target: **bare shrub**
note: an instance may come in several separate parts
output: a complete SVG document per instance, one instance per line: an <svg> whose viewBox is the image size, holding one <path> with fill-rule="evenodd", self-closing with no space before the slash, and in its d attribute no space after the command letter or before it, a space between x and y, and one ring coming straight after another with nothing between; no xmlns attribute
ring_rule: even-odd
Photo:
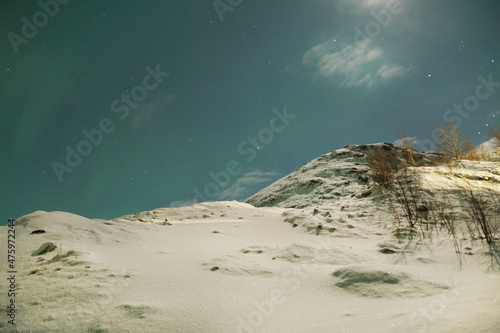
<svg viewBox="0 0 500 333"><path fill-rule="evenodd" d="M408 174L407 169L404 169L401 174L396 177L390 189L391 189L395 196L396 202L403 212L403 216L407 223L408 227L412 228L419 224L421 220L418 210L420 199L420 195L419 184L414 184L415 180L410 179L410 175Z"/></svg>
<svg viewBox="0 0 500 333"><path fill-rule="evenodd" d="M453 156L443 153L436 153L431 157L430 166L436 166L443 165L450 166L454 164L455 164L456 160Z"/></svg>
<svg viewBox="0 0 500 333"><path fill-rule="evenodd" d="M483 154L481 154L481 151L474 145L467 141L465 143L465 152L463 156L464 159L472 161L480 161L485 159Z"/></svg>
<svg viewBox="0 0 500 333"><path fill-rule="evenodd" d="M462 267L463 259L463 254L461 248L461 243L458 234L459 230L458 225L458 215L453 211L453 207L450 199L446 191L441 191L440 196L433 200L429 201L431 219L436 226L440 226L440 231L452 239L455 251L460 267Z"/></svg>
<svg viewBox="0 0 500 333"><path fill-rule="evenodd" d="M420 187L416 178L411 176L409 167L415 165L414 151L410 144L410 140L403 137L400 141L403 145L402 149L394 148L383 149L385 148L375 146L371 152L367 154L366 160L372 174L372 178L375 183L385 186L390 192L394 199L391 203L390 208L394 216L396 225L411 229L417 226L422 227L420 223L421 219L421 215L418 210L421 203Z"/></svg>
<svg viewBox="0 0 500 333"><path fill-rule="evenodd" d="M469 217L467 222L467 226L471 239L478 238L486 242L489 248L489 253L492 262L490 268L500 267L500 249L497 244L498 238L500 235L500 216L498 212L500 208L498 205L498 193L490 190L488 196L476 194L470 187L465 193L465 200L467 203L466 211Z"/></svg>
<svg viewBox="0 0 500 333"><path fill-rule="evenodd" d="M469 186L457 191L445 189L437 193L430 193L422 188L418 177L412 173L416 171L415 152L410 144L406 145L403 137L401 148L393 148L385 146L375 146L366 158L373 181L379 185L383 185L389 194L389 210L394 217L395 235L400 241L405 240L406 244L402 253L416 246L424 246L433 240L433 232L437 234L441 232L448 236L453 242L454 249L461 268L463 261L462 240L463 234L468 232L472 241L480 239L489 246L492 263L492 267L500 267L500 248L497 244L500 236L500 192L491 190L488 194L472 190ZM431 165L440 165L444 164L450 167L450 172L455 165L460 164L460 159L465 158L473 160L482 160L482 155L478 149L460 136L458 130L454 125L449 123L447 129L442 129L448 136L449 150L434 155ZM458 206L454 203L462 201L462 205Z"/></svg>
<svg viewBox="0 0 500 333"><path fill-rule="evenodd" d="M454 122L448 122L444 125L438 127L439 134L439 138L438 147L440 151L448 155L452 156L458 160L462 159L466 146L467 139L464 138L460 129Z"/></svg>
<svg viewBox="0 0 500 333"><path fill-rule="evenodd" d="M416 166L415 157L415 152L413 148L412 143L413 139L409 138L406 133L400 133L398 135L400 139L399 142L402 149L401 158L402 161L406 167L414 167Z"/></svg>
<svg viewBox="0 0 500 333"><path fill-rule="evenodd" d="M493 243L500 231L500 223L498 214L495 210L496 201L497 199L496 194L492 191L490 191L490 198L476 193L470 187L463 193L464 201L468 204L465 208L466 212L469 217L467 225L471 238L477 238L484 239L489 244Z"/></svg>
<svg viewBox="0 0 500 333"><path fill-rule="evenodd" d="M376 184L387 186L391 184L394 178L395 174L399 168L399 162L397 157L395 153L391 150L386 150L380 147L375 146L371 152L366 155L366 160L369 167L372 173L372 178Z"/></svg>

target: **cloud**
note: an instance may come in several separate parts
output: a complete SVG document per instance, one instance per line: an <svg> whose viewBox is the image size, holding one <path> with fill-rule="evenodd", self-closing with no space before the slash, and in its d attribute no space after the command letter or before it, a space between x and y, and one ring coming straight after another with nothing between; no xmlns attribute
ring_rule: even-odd
<svg viewBox="0 0 500 333"><path fill-rule="evenodd" d="M377 72L377 74L381 76L383 78L390 78L403 75L407 72L406 71L403 67L399 66L393 66L383 65Z"/></svg>
<svg viewBox="0 0 500 333"><path fill-rule="evenodd" d="M415 34L415 29L409 29L405 22L411 18L404 10L408 6L401 3L406 1L384 0L343 0L339 5L342 9L342 15L338 14L339 22L334 32L327 41L321 35L321 42L303 53L301 60L301 68L307 70L307 76L311 77L313 81L325 81L344 87L360 87L374 89L390 83L395 80L416 73L417 67L413 65L412 58L415 54L409 51L413 46L408 43L408 33Z"/></svg>
<svg viewBox="0 0 500 333"><path fill-rule="evenodd" d="M241 200L245 199L249 196L256 191L260 189L259 185L263 183L268 182L276 178L279 174L273 171L269 172L259 170L254 171L245 173L242 177L238 178L234 184L222 192L218 197L219 200Z"/></svg>
<svg viewBox="0 0 500 333"><path fill-rule="evenodd" d="M136 110L132 110L130 114L131 115L130 124L132 128L136 129L142 127L143 124L151 118L158 112L164 111L166 108L166 106L172 104L176 97L175 95L167 93L155 96L151 101L147 102L138 109Z"/></svg>
<svg viewBox="0 0 500 333"><path fill-rule="evenodd" d="M414 147L420 143L420 141L415 137L404 137L393 142L394 145L398 147L404 147L408 145L411 147Z"/></svg>
<svg viewBox="0 0 500 333"><path fill-rule="evenodd" d="M391 61L391 57L386 54L382 47L374 45L373 41L369 39L350 44L338 43L336 39L330 39L330 40L316 46L307 51L304 55L302 61L303 66L311 70L313 79L325 78L345 87L363 87L374 88L382 84L386 84L399 77L405 76L411 72L411 68L403 66Z"/></svg>

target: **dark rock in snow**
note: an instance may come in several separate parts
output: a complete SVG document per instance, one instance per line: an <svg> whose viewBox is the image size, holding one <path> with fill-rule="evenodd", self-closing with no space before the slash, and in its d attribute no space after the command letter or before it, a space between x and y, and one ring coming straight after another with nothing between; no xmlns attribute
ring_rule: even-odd
<svg viewBox="0 0 500 333"><path fill-rule="evenodd" d="M36 256L44 254L52 251L57 248L57 246L51 242L47 242L43 244L37 249L37 250L32 253L32 256Z"/></svg>

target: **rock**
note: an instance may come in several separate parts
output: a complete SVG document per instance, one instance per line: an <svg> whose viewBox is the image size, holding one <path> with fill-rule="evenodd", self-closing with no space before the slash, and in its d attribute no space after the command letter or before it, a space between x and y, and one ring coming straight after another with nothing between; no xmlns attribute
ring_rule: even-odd
<svg viewBox="0 0 500 333"><path fill-rule="evenodd" d="M38 234L45 233L45 230L39 229L40 230L35 230L30 233L31 234Z"/></svg>
<svg viewBox="0 0 500 333"><path fill-rule="evenodd" d="M426 205L422 204L417 207L417 211L422 212L428 212L429 210Z"/></svg>
<svg viewBox="0 0 500 333"><path fill-rule="evenodd" d="M47 242L43 244L37 249L37 250L32 253L32 256L36 256L44 254L52 251L57 248L57 246L51 242Z"/></svg>
<svg viewBox="0 0 500 333"><path fill-rule="evenodd" d="M359 194L357 196L358 199L363 198L365 198L371 195L372 194L372 190L370 189L368 189Z"/></svg>

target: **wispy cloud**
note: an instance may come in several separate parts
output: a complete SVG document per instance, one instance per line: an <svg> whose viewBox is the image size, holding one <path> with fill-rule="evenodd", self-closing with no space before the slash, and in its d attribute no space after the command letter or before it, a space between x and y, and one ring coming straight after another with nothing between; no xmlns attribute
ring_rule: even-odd
<svg viewBox="0 0 500 333"><path fill-rule="evenodd" d="M143 124L157 113L165 110L167 106L173 103L176 97L175 95L166 93L156 96L149 102L145 104L137 110L131 112L130 124L132 128L136 129L142 127Z"/></svg>
<svg viewBox="0 0 500 333"><path fill-rule="evenodd" d="M398 147L404 147L409 145L410 147L414 147L420 143L420 141L415 137L404 137L393 142L394 145Z"/></svg>
<svg viewBox="0 0 500 333"><path fill-rule="evenodd" d="M367 40L351 45L344 44L342 49L335 39L331 39L308 50L303 56L302 63L305 67L312 70L312 75L314 79L323 78L329 79L342 86L349 87L365 87L374 88L380 85L388 83L398 77L401 77L411 72L411 68L400 65L392 61L380 46L376 46L371 40Z"/></svg>
<svg viewBox="0 0 500 333"><path fill-rule="evenodd" d="M248 172L243 175L239 178L228 188L223 191L217 196L216 200L244 200L252 194L261 189L263 183L269 182L276 178L279 174L279 173L272 171L263 171L258 169L254 171ZM181 207L190 205L199 202L195 199L188 199L184 200L178 200L170 203L169 207Z"/></svg>
<svg viewBox="0 0 500 333"><path fill-rule="evenodd" d="M219 200L241 200L245 199L254 192L259 189L259 185L272 180L280 174L272 171L271 172L259 170L256 170L251 172L245 173L242 177L238 178L234 184L222 192L218 197Z"/></svg>
<svg viewBox="0 0 500 333"><path fill-rule="evenodd" d="M302 69L307 69L307 75L315 81L322 80L344 87L360 87L374 89L416 72L417 68L409 58L408 46L403 38L401 31L407 31L404 21L412 18L403 10L407 7L404 0L397 2L390 0L339 0L338 11L342 10L341 20L328 40L322 39L321 43L315 45L303 54L301 59Z"/></svg>

